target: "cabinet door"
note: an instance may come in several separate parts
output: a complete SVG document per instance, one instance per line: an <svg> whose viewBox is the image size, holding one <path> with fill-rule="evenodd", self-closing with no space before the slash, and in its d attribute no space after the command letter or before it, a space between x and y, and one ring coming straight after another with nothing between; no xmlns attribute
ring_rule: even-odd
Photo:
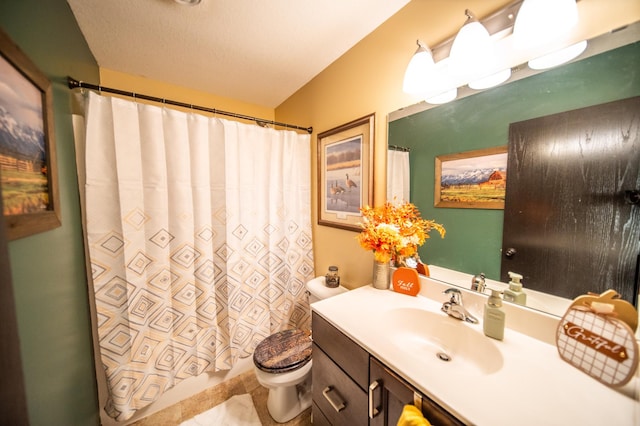
<svg viewBox="0 0 640 426"><path fill-rule="evenodd" d="M421 406L423 415L432 425L443 426L453 425L458 426L464 424L430 399L423 395L397 375L374 358L370 358L370 372L371 384L369 390L369 426L396 426L405 405L416 403Z"/></svg>
<svg viewBox="0 0 640 426"><path fill-rule="evenodd" d="M336 364L314 342L312 357L313 361L312 374L313 419L321 419L319 424L329 424L335 426L348 426L367 425L367 394Z"/></svg>

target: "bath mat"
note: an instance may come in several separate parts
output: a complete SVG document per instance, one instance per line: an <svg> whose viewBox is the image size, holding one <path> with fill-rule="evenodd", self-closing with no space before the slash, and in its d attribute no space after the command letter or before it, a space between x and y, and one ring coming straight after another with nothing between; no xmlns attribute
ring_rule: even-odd
<svg viewBox="0 0 640 426"><path fill-rule="evenodd" d="M222 403L180 424L180 426L262 426L250 394L235 395Z"/></svg>

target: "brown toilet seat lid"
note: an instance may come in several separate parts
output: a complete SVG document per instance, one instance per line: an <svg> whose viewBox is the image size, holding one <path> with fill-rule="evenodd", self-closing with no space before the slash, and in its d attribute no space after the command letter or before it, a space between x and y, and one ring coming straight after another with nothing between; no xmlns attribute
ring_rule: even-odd
<svg viewBox="0 0 640 426"><path fill-rule="evenodd" d="M254 352L253 360L255 365L261 370L272 373L281 373L294 370L299 368L306 364L311 359L312 347L312 342L310 337L304 331L297 329L291 329L278 332L268 337L258 344Z"/></svg>

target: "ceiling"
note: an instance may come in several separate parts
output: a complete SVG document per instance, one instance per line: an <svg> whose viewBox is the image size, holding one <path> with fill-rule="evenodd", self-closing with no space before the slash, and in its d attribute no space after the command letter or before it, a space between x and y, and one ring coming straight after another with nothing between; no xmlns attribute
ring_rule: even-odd
<svg viewBox="0 0 640 426"><path fill-rule="evenodd" d="M257 105L275 108L410 1L408 0L204 0L197 6L180 5L174 0L67 0L92 53L100 67L194 89Z"/></svg>

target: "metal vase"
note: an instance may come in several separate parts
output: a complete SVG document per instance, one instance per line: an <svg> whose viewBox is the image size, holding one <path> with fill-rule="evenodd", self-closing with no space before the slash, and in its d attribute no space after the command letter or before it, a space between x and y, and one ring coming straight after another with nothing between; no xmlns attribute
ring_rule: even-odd
<svg viewBox="0 0 640 426"><path fill-rule="evenodd" d="M373 280L372 284L374 288L379 289L389 289L390 285L390 278L391 266L390 262L379 262L374 259L373 272Z"/></svg>

